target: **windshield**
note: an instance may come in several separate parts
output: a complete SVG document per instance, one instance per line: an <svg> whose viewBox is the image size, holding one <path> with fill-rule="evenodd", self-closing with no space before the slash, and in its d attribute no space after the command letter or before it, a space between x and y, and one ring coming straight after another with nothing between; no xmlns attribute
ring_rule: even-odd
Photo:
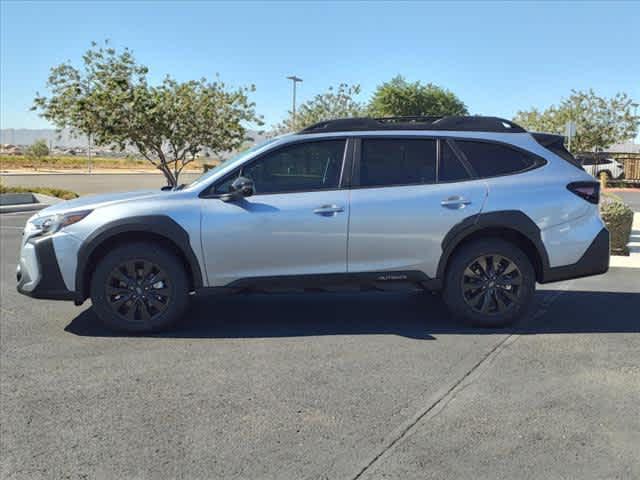
<svg viewBox="0 0 640 480"><path fill-rule="evenodd" d="M278 138L272 138L254 145L221 162L220 164L204 173L188 185L192 187L204 182L213 176L221 170L232 164L239 162L250 155L254 152L275 141Z"/></svg>

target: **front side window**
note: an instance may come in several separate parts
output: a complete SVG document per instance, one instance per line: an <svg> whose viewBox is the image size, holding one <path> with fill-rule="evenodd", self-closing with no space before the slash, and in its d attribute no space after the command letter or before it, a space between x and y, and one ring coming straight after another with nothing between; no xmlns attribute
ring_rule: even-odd
<svg viewBox="0 0 640 480"><path fill-rule="evenodd" d="M397 185L406 185L436 183L436 141L420 139L362 139L362 153L360 163L360 186L367 187L375 187Z"/></svg>
<svg viewBox="0 0 640 480"><path fill-rule="evenodd" d="M192 187L205 182L224 168L235 163L239 163L258 150L277 140L277 138L272 138L260 143L256 144L228 159L222 162L212 169L209 170L193 181L188 187Z"/></svg>
<svg viewBox="0 0 640 480"><path fill-rule="evenodd" d="M339 187L340 176L344 154L345 140L341 139L296 144L282 148L267 154L257 160L242 168L239 174L253 180L256 195L264 194L335 189ZM216 193L225 193L229 191L229 186L238 175L234 175L233 178L228 178L216 187Z"/></svg>
<svg viewBox="0 0 640 480"><path fill-rule="evenodd" d="M481 142L462 140L456 140L455 142L478 177L484 178L509 174L526 170L532 167L536 164L536 160L534 156L529 155L524 152L499 144L486 142Z"/></svg>

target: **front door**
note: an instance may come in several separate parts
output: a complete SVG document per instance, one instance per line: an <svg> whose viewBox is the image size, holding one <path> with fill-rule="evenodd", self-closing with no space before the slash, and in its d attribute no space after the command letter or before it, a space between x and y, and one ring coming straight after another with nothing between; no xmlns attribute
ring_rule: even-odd
<svg viewBox="0 0 640 480"><path fill-rule="evenodd" d="M291 144L265 154L245 165L216 185L213 197L202 199L202 242L209 286L223 286L240 279L270 276L337 273L346 273L347 230L349 209L347 191L339 188L345 147L345 139L326 140ZM239 175L251 178L255 186L255 194L247 198L226 202L214 196L227 192L229 184Z"/></svg>
<svg viewBox="0 0 640 480"><path fill-rule="evenodd" d="M487 192L484 180L471 180L465 167L457 158L446 142L422 138L366 138L362 139L359 156L356 160L355 185L351 192L348 261L348 272L383 271L387 270L406 271L421 271L435 279L439 259L442 252L442 240L455 224L480 212Z"/></svg>

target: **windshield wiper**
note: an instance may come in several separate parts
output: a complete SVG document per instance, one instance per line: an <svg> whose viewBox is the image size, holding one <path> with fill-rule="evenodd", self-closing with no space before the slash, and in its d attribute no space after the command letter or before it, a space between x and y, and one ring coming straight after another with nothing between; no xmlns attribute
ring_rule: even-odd
<svg viewBox="0 0 640 480"><path fill-rule="evenodd" d="M172 185L168 185L161 187L162 192L163 191L175 191L184 189L184 188L188 185L183 183L175 187L170 186Z"/></svg>

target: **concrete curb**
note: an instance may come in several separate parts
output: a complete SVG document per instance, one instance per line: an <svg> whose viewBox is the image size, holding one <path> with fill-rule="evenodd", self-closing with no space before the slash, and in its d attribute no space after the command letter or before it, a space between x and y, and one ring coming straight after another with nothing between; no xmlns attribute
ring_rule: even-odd
<svg viewBox="0 0 640 480"><path fill-rule="evenodd" d="M25 204L9 205L0 206L0 214L9 213L29 212L34 211L38 211L45 208L50 206L46 204L33 203L29 204Z"/></svg>
<svg viewBox="0 0 640 480"><path fill-rule="evenodd" d="M2 205L0 205L0 214L7 213L28 212L40 210L60 202L64 200L59 198L37 193L19 193L15 194L2 194Z"/></svg>

